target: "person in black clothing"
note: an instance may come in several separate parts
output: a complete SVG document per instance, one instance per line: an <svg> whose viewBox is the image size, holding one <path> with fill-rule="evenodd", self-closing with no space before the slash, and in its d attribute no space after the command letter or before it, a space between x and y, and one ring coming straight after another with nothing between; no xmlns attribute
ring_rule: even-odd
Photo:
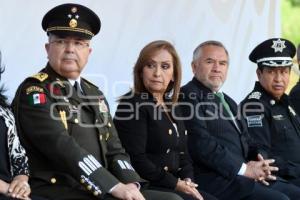
<svg viewBox="0 0 300 200"><path fill-rule="evenodd" d="M195 77L182 88L183 95L180 98L182 105L183 114L186 119L185 124L188 131L188 145L189 151L194 163L196 183L206 191L221 199L261 200L270 199L274 200L299 199L300 195L300 191L298 187L276 179L272 173L279 169L271 164L275 161L271 159L266 159L260 154L260 150L251 139L247 130L247 126L244 119L239 117L237 105L233 99L223 92L220 89L226 79L229 65L229 57L228 52L222 43L215 41L206 41L199 45L195 50L193 56L192 67Z"/></svg>
<svg viewBox="0 0 300 200"><path fill-rule="evenodd" d="M289 97L292 104L294 108L298 115L300 114L300 79L299 79L295 86L292 88L289 94ZM298 69L300 70L300 43L297 48L297 57L298 67L299 67Z"/></svg>
<svg viewBox="0 0 300 200"><path fill-rule="evenodd" d="M277 175L300 187L300 119L290 102L288 96L284 93L288 86L291 67L293 64L293 59L296 49L294 45L288 40L281 38L272 38L261 43L255 47L248 58L257 65L256 73L259 81L255 83L254 89L246 97L241 103L242 112L246 118L249 132L253 139L260 145L264 152L264 157L270 157L275 159L275 165L279 167Z"/></svg>
<svg viewBox="0 0 300 200"><path fill-rule="evenodd" d="M141 176L150 182L150 188L177 193L185 200L201 200L203 199L208 200L217 199L209 195L196 189L197 185L193 181L193 171L192 164L187 149L186 142L187 132L182 121L180 119L180 111L177 105L177 100L180 87L181 75L181 66L179 58L173 46L169 42L158 40L150 43L143 48L134 67L134 86L133 90L121 97L114 119L114 122L119 134L122 143L129 154L134 167Z"/></svg>
<svg viewBox="0 0 300 200"><path fill-rule="evenodd" d="M31 198L33 200L40 200L40 198L34 197L30 197L31 191L30 187L28 183L29 175L28 159L26 153L24 149L20 143L15 124L15 120L12 112L11 112L9 104L7 102L7 98L4 94L4 87L0 85L0 200L19 199L27 200ZM1 81L1 76L4 71L4 67L1 66L1 51L0 53L0 79Z"/></svg>

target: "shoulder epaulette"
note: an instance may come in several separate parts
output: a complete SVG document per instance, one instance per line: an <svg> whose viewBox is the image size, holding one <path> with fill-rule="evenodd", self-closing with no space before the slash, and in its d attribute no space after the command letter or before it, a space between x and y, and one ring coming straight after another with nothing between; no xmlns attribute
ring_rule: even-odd
<svg viewBox="0 0 300 200"><path fill-rule="evenodd" d="M92 86L98 88L98 86L97 86L91 82L84 78L81 79L85 82L84 83L89 87Z"/></svg>
<svg viewBox="0 0 300 200"><path fill-rule="evenodd" d="M45 81L48 77L48 74L46 73L41 72L39 73L38 73L30 77L31 78L33 78L39 80L41 82Z"/></svg>
<svg viewBox="0 0 300 200"><path fill-rule="evenodd" d="M262 92L255 91L251 93L248 97L248 99L260 99L262 94L260 93Z"/></svg>

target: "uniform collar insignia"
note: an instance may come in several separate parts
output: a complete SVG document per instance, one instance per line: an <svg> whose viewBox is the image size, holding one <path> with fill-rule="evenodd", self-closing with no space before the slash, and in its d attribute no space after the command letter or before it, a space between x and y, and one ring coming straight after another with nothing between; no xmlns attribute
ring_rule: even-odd
<svg viewBox="0 0 300 200"><path fill-rule="evenodd" d="M275 53L278 52L283 52L283 49L286 48L285 41L281 41L279 37L278 40L273 40L273 45L270 47L273 48Z"/></svg>
<svg viewBox="0 0 300 200"><path fill-rule="evenodd" d="M261 92L256 91L252 93L251 93L248 98L249 99L260 99L262 94L261 93Z"/></svg>
<svg viewBox="0 0 300 200"><path fill-rule="evenodd" d="M294 116L296 116L296 113L294 109L290 106L288 106L289 112Z"/></svg>
<svg viewBox="0 0 300 200"><path fill-rule="evenodd" d="M56 78L56 80L55 84L57 84L61 86L61 87L65 87L64 83L63 82L63 81L58 78Z"/></svg>
<svg viewBox="0 0 300 200"><path fill-rule="evenodd" d="M107 113L108 112L108 108L104 100L103 99L99 99L99 109L100 113Z"/></svg>

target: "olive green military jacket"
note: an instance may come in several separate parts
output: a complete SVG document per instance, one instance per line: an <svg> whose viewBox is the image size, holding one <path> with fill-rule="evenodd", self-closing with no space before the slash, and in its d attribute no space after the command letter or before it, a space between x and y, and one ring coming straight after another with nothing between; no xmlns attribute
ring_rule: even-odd
<svg viewBox="0 0 300 200"><path fill-rule="evenodd" d="M59 76L49 65L36 75L28 78L20 85L13 101L13 108L20 137L27 151L31 173L31 182L33 189L33 193L43 187L48 187L47 190L50 194L54 186L61 185L84 190L97 196L102 196L108 192L113 186L120 182L126 183L142 181L138 175L132 167L128 156L123 149L110 115L107 103L102 93L97 87L81 77L81 86L82 92L76 93L73 87L68 80Z"/></svg>

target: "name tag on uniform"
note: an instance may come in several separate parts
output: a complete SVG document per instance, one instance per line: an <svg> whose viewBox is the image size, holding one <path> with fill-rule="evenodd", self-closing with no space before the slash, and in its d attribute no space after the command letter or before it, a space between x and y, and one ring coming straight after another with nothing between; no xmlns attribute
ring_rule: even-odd
<svg viewBox="0 0 300 200"><path fill-rule="evenodd" d="M246 117L247 121L248 128L249 127L261 127L263 126L262 119L262 115L254 115L252 116Z"/></svg>

